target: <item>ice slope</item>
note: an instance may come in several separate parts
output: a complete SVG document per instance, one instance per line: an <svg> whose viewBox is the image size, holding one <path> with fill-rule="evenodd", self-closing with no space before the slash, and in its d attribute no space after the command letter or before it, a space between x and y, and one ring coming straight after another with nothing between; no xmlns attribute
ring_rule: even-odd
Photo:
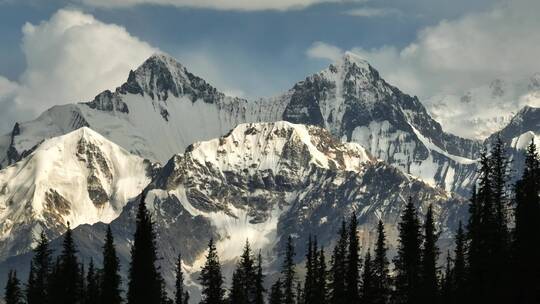
<svg viewBox="0 0 540 304"><path fill-rule="evenodd" d="M83 127L65 135L46 140L37 146L31 153L15 164L0 171L0 259L28 250L39 233L43 230L51 237L59 235L64 232L68 223L73 227L83 224L92 224L98 222L108 223L118 216L129 199L135 197L150 181L152 172L155 168L150 162L130 153L87 127Z"/></svg>

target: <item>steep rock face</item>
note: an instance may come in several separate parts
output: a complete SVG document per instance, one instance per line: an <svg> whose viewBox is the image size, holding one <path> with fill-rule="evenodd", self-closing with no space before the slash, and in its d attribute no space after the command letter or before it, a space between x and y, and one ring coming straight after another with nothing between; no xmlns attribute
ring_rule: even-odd
<svg viewBox="0 0 540 304"><path fill-rule="evenodd" d="M17 124L12 133L0 139L1 164L5 166L18 160L44 139L60 135L82 126L89 126L133 153L155 161L164 162L194 142L221 136L239 123L250 122L269 122L281 120L319 126L327 129L336 137L346 141L359 143L374 156L400 168L404 172L419 177L431 184L462 194L468 194L468 189L474 177L474 159L478 156L480 142L457 137L444 132L439 124L431 118L417 98L409 96L385 82L374 68L351 53L347 53L338 62L298 83L289 91L276 97L251 101L226 96L200 78L192 74L183 66L167 55L154 55L129 74L128 80L114 92L106 91L100 94L91 102L53 107L34 121Z"/></svg>
<svg viewBox="0 0 540 304"><path fill-rule="evenodd" d="M443 244L448 241L458 222L467 212L466 202L456 198L372 157L363 147L353 143L340 143L327 130L314 126L297 125L286 122L267 123L241 124L225 136L208 141L195 143L186 149L185 153L174 156L161 170L147 188L147 204L156 226L161 261L168 287L172 289L174 278L172 266L178 253L182 252L186 262L187 282L195 303L199 295L197 276L203 261L207 242L210 237L215 237L226 277L230 278L232 268L247 238L255 249L261 249L269 272L274 273L279 267L281 254L286 237L292 234L299 252L303 252L309 234L316 234L321 245L330 248L334 244L340 221L356 211L360 225L359 233L364 250L373 245L376 223L379 219L385 220L391 251L395 250L399 214L410 196L423 214L429 204L434 204ZM128 270L129 254L138 200L137 198L125 206L120 216L111 222L124 272ZM75 229L75 236L84 256L99 259L105 227L99 223L94 225L83 225ZM29 256L14 257L0 265L0 269L10 266L23 267ZM303 256L299 253L297 260L302 260Z"/></svg>
<svg viewBox="0 0 540 304"><path fill-rule="evenodd" d="M376 70L363 60L351 53L346 53L342 59L325 70L309 77L304 81L296 84L290 92L282 97L287 105L283 114L283 119L293 122L317 125L328 129L336 136L344 140L361 144L373 155L398 167L407 173L417 176L434 185L440 186L450 191L466 194L473 177L469 172L480 149L480 142L461 138L444 132L439 124L429 116L426 110L416 97L409 96L384 81Z"/></svg>
<svg viewBox="0 0 540 304"><path fill-rule="evenodd" d="M45 231L51 238L61 235L69 224L73 227L83 224L92 224L98 222L110 222L118 216L128 199L136 196L151 180L152 172L156 170L155 165L137 156L132 155L88 128L84 127L65 135L47 140L37 146L31 153L15 164L0 171L0 261L10 256L28 251L40 232Z"/></svg>

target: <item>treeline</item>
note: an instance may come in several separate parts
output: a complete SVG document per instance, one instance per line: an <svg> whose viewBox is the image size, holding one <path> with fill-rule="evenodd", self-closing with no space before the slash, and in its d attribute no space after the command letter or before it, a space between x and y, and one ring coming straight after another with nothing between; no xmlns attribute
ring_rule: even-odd
<svg viewBox="0 0 540 304"><path fill-rule="evenodd" d="M354 212L349 220L342 222L336 244L330 252L319 245L315 236L309 236L304 262L305 276L300 279L295 262L295 245L292 237L287 238L280 274L267 291L263 270L261 253L255 254L247 242L236 266L230 286L226 288L215 243L210 239L205 263L199 277L202 295L201 304L396 304L519 303L540 303L540 162L534 142L529 145L525 154L525 167L521 177L514 185L509 185L510 165L500 139L493 146L489 154L485 151L481 155L478 181L470 200L468 221L458 226L453 252L445 252L446 264L438 265L441 253L437 245L440 232L436 228L433 207L428 207L423 223L413 202L409 200L401 214L396 257L390 262L383 221L378 222L376 241L372 248L365 248L363 257L357 231L357 218ZM156 237L150 216L145 206L143 194L138 212L128 280L126 298L122 299L119 263L115 251L112 235L109 227L103 249L103 268L97 269L91 260L86 270L78 261L70 229L65 235L62 252L54 263L44 234L35 250L28 281L23 288L14 271L9 273L5 294L7 304L61 303L70 304L100 303L183 304L189 302L189 294L185 291L181 257L177 261L174 299L168 299L157 262Z"/></svg>

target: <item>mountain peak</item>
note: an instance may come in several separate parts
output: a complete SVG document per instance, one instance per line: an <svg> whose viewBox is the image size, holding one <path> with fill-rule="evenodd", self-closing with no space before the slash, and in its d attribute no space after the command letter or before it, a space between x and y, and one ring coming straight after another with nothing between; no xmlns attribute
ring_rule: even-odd
<svg viewBox="0 0 540 304"><path fill-rule="evenodd" d="M177 97L183 95L187 95L194 103L197 99L201 99L208 103L213 103L223 98L224 94L218 91L201 78L191 73L173 57L164 53L155 53L146 60L135 71L131 71L127 81L121 88L122 92L134 94L147 95L154 99L166 101L170 95Z"/></svg>
<svg viewBox="0 0 540 304"><path fill-rule="evenodd" d="M356 65L359 67L368 69L371 65L367 61L357 54L354 53L349 51L346 51L341 58L340 61L342 64L350 66L351 65Z"/></svg>

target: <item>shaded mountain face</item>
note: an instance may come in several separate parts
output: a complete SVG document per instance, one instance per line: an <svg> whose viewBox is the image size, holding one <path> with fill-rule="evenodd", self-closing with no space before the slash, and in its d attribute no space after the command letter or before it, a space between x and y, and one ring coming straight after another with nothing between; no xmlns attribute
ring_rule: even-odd
<svg viewBox="0 0 540 304"><path fill-rule="evenodd" d="M204 251L210 237L215 237L221 260L225 265L225 276L230 279L231 269L247 238L255 249L261 249L269 272L277 271L285 237L293 234L298 252L303 252L309 234L316 234L321 245L330 248L335 241L341 221L356 212L359 218L359 233L364 250L373 245L376 234L375 227L379 219L385 221L389 241L393 251L397 237L397 225L400 213L409 196L417 203L421 213L425 213L428 205L433 203L442 234L442 241L448 240L460 220L467 214L467 203L376 159L358 144L338 142L325 128L278 122L241 124L224 136L208 141L195 143L187 148L185 153L176 155L162 168L147 188L148 193L146 202L155 222L162 265L169 289L172 290L174 279L173 267L177 254L181 252L186 261L187 283L196 301L198 294L196 280L204 259ZM124 272L128 269L129 254L138 202L138 198L126 205L118 218L111 222L118 246ZM74 230L83 257L93 257L99 260L105 228L102 223L91 225L83 225ZM29 255L12 258L1 265L0 268L12 266L24 267ZM298 254L298 262L304 255Z"/></svg>
<svg viewBox="0 0 540 304"><path fill-rule="evenodd" d="M342 140L360 143L374 156L400 168L404 172L419 177L431 184L462 194L468 194L468 189L474 176L471 164L478 155L480 142L461 138L445 133L437 122L432 119L417 98L409 96L385 82L374 68L351 53L347 53L336 63L296 84L287 92L272 98L249 101L238 98L227 97L202 79L194 75L171 57L164 55L153 55L136 70L130 73L127 81L113 92L107 91L99 94L92 102L59 106L51 108L34 121L17 124L11 133L0 139L1 165L5 166L19 160L38 143L44 139L64 134L82 126L90 127L135 154L154 161L165 162L174 154L182 151L193 142L221 136L241 122L269 122L283 120L323 127Z"/></svg>
<svg viewBox="0 0 540 304"><path fill-rule="evenodd" d="M0 171L0 260L29 250L41 231L45 231L50 238L63 234L69 223L73 227L83 224L90 224L98 222L109 222L118 217L128 199L135 197L150 181L152 176L158 167L150 162L130 153L88 128L82 128L65 135L46 140L38 145L34 150L14 165Z"/></svg>

